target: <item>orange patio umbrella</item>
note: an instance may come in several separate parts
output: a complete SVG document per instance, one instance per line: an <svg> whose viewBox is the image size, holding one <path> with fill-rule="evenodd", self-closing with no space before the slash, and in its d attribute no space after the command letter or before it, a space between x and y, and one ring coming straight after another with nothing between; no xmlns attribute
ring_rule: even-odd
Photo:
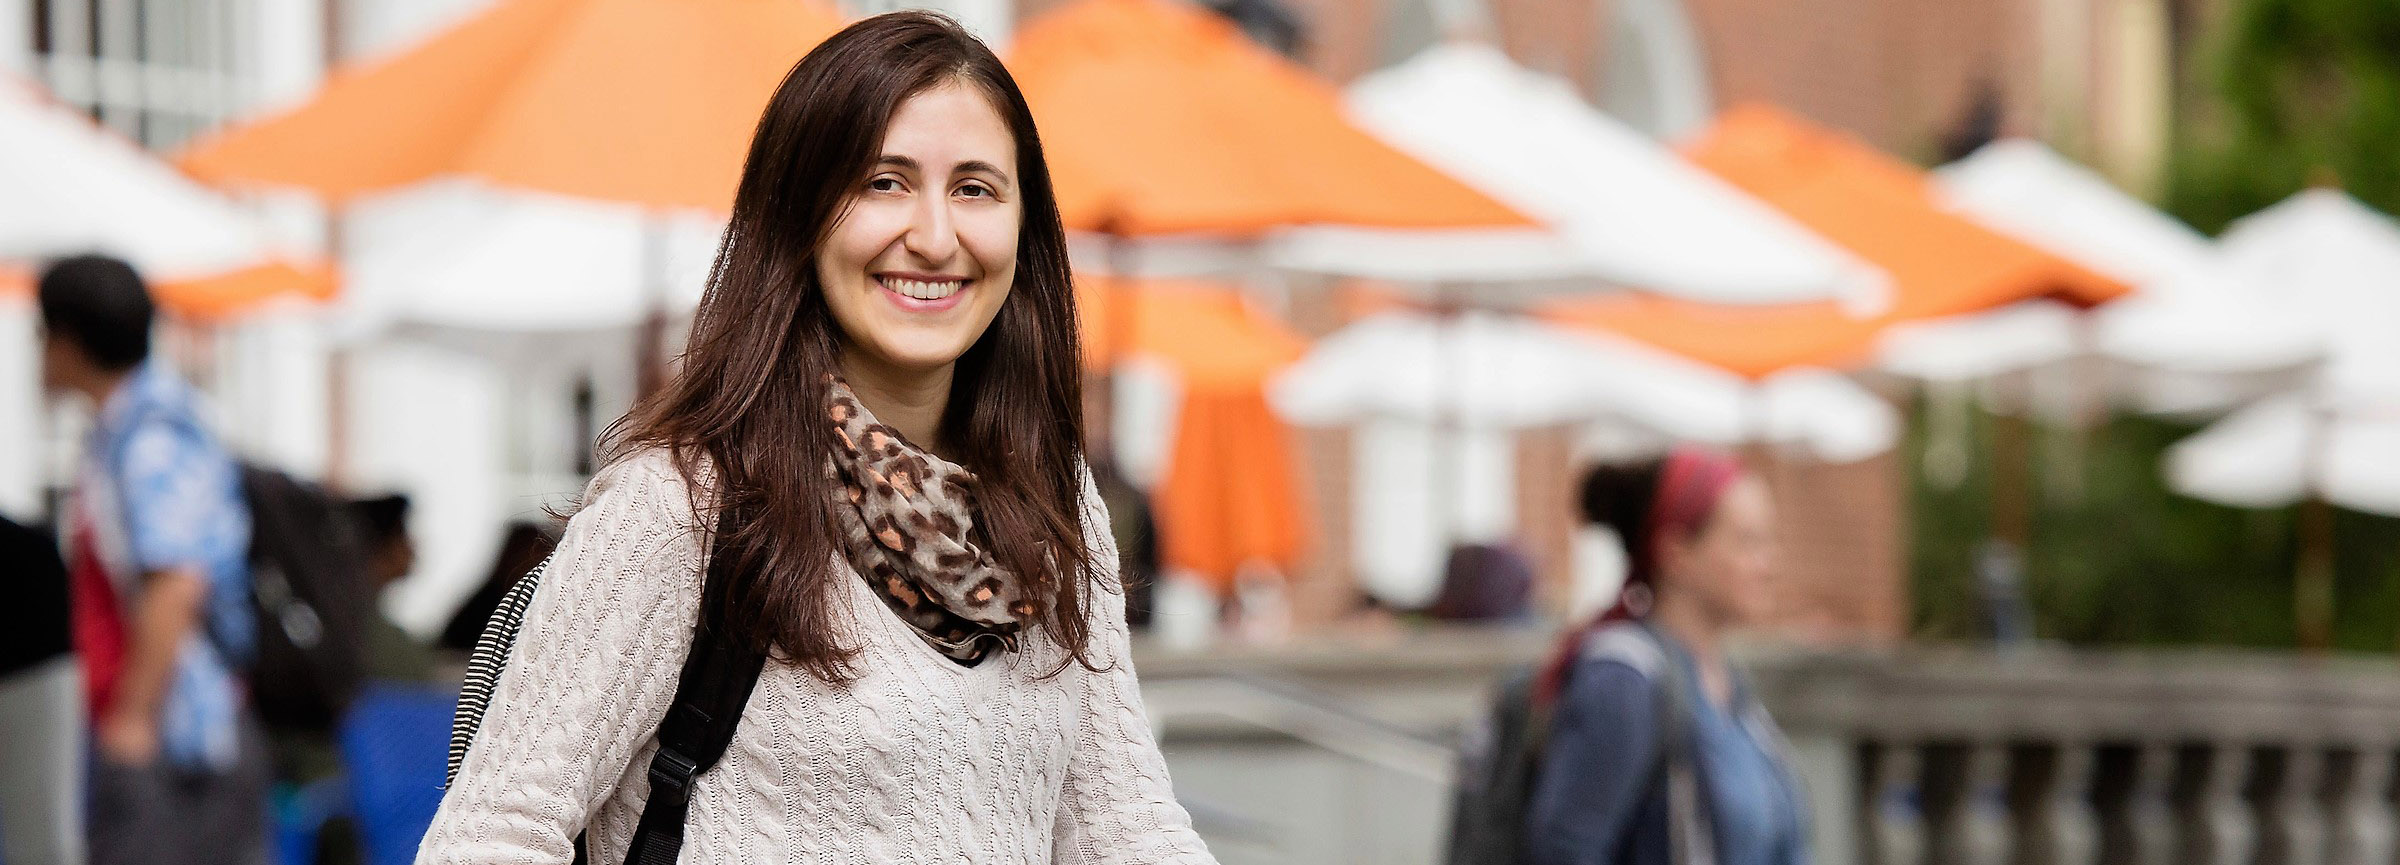
<svg viewBox="0 0 2400 865"><path fill-rule="evenodd" d="M1539 317L1561 324L1628 337L1756 380L1791 367L1813 366L1843 369L1863 366L1872 360L1877 334L1892 322L1886 317L1861 318L1832 302L1755 306L1715 305L1650 295L1631 294L1553 302L1538 310Z"/></svg>
<svg viewBox="0 0 2400 865"><path fill-rule="evenodd" d="M1164 560L1169 566L1199 574L1223 591L1246 561L1265 561L1290 571L1305 548L1309 527L1296 479L1297 465L1289 428L1269 409L1264 394L1265 380L1303 354L1304 340L1251 306L1231 287L1199 282L1157 280L1106 288L1089 284L1079 287L1080 314L1085 324L1084 358L1087 369L1099 371L1137 356L1160 362L1175 372L1181 387L1173 449L1163 478L1154 494ZM1102 327L1113 316L1125 326ZM1106 333L1127 335L1112 345Z"/></svg>
<svg viewBox="0 0 2400 865"><path fill-rule="evenodd" d="M1986 229L1935 204L1931 182L1923 171L1846 135L1814 124L1772 106L1751 104L1734 107L1682 149L1689 158L1889 272L1896 284L1892 314L1905 319L1970 313L2013 301L2047 296L2087 308L2113 299L2129 291L2125 285L2004 235Z"/></svg>
<svg viewBox="0 0 2400 865"><path fill-rule="evenodd" d="M446 175L469 175L503 185L647 206L728 210L751 133L774 88L794 63L843 21L813 0L503 0L483 14L397 55L335 72L316 96L296 109L206 137L180 158L186 170L206 180L304 187L336 200Z"/></svg>
<svg viewBox="0 0 2400 865"><path fill-rule="evenodd" d="M1248 236L1286 225L1326 224L1376 228L1509 228L1533 226L1529 219L1377 140L1346 121L1336 88L1247 39L1236 27L1196 4L1174 0L1078 0L1024 25L1009 56L1009 66L1034 111L1068 227L1133 235L1204 233Z"/></svg>
<svg viewBox="0 0 2400 865"><path fill-rule="evenodd" d="M1734 107L1683 149L1688 157L1889 273L1893 294L1887 311L1861 317L1832 302L1738 308L1648 296L1624 295L1556 302L1542 310L1552 320L1614 332L1757 379L1791 366L1856 367L1872 359L1878 336L1894 323L1982 312L2026 300L2049 298L2087 308L2128 292L2124 284L1956 216L1936 204L1926 174L1849 136L1814 125L1778 108L1754 104Z"/></svg>
<svg viewBox="0 0 2400 865"><path fill-rule="evenodd" d="M320 301L330 300L337 292L338 280L330 267L321 263L297 264L284 261L275 261L209 277L161 281L152 287L160 304L179 317L195 321L222 321L273 298L288 296Z"/></svg>
<svg viewBox="0 0 2400 865"><path fill-rule="evenodd" d="M283 295L319 300L331 299L338 283L328 267L276 261L209 277L161 281L150 285L157 302L169 315L192 321L207 322L222 321L263 302ZM31 301L37 276L31 270L15 267L0 267L0 300Z"/></svg>

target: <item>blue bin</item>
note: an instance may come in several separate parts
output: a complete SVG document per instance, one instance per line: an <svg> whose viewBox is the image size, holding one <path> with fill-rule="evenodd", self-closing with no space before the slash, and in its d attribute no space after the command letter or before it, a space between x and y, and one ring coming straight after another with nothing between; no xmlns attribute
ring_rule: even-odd
<svg viewBox="0 0 2400 865"><path fill-rule="evenodd" d="M351 803L370 865L409 865L441 801L450 729L457 702L455 693L439 689L378 683L369 687L354 704L341 732L341 746L349 780Z"/></svg>

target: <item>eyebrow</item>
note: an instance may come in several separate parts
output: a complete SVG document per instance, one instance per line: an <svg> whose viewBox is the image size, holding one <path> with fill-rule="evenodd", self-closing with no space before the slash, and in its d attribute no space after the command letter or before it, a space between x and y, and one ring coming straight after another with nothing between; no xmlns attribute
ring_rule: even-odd
<svg viewBox="0 0 2400 865"><path fill-rule="evenodd" d="M968 160L957 164L956 171L973 173L986 173L998 177L1004 185L1013 185L1013 179L1007 172L988 162L980 160ZM903 155L885 154L876 161L879 166L887 165L901 168L911 171L922 171L922 165L914 159Z"/></svg>

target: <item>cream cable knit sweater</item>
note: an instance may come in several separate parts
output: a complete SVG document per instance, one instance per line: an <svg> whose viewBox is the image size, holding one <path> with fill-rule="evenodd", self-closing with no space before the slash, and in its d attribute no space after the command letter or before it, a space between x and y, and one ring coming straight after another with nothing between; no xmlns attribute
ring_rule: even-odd
<svg viewBox="0 0 2400 865"><path fill-rule="evenodd" d="M862 649L859 681L834 688L791 666L768 663L723 762L696 782L681 860L686 863L976 863L1214 863L1176 802L1135 685L1121 592L1095 593L1092 651L1098 674L1076 665L1044 680L1064 652L1037 633L1023 649L966 669L935 653L852 577L840 594ZM531 606L482 728L417 855L423 863L569 863L573 836L587 825L593 865L621 863L647 792L646 770L688 646L703 579L704 534L693 526L686 486L663 452L620 461L594 479ZM1117 570L1107 517L1086 474L1083 520L1105 574Z"/></svg>

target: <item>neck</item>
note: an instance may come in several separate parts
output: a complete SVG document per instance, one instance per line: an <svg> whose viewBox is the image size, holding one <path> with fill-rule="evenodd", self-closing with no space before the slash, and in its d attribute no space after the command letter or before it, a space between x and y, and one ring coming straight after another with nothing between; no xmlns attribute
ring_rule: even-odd
<svg viewBox="0 0 2400 865"><path fill-rule="evenodd" d="M938 438L948 402L955 363L924 371L897 370L868 358L845 346L841 359L844 377L854 393L876 420L897 430L911 443L946 457L947 445Z"/></svg>
<svg viewBox="0 0 2400 865"><path fill-rule="evenodd" d="M1683 646L1692 656L1705 693L1721 706L1731 699L1731 680L1724 663L1722 646L1723 626L1696 601L1672 592L1664 592L1660 597L1650 617L1653 623Z"/></svg>
<svg viewBox="0 0 2400 865"><path fill-rule="evenodd" d="M96 413L104 409L109 399L133 373L135 368L129 368L124 370L112 371L93 370L81 376L70 387L90 399L92 411Z"/></svg>

